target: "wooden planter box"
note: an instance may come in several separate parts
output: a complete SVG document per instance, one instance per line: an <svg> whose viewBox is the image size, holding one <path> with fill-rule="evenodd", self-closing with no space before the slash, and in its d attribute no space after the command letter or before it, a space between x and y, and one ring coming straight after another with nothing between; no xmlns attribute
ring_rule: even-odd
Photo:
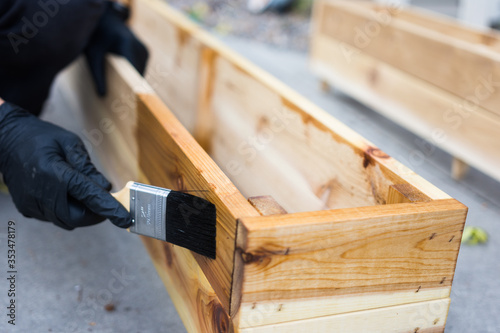
<svg viewBox="0 0 500 333"><path fill-rule="evenodd" d="M217 260L211 260L164 242L144 237L144 243L189 333L191 332L443 332L446 320L451 287L467 208L435 187L277 80L228 49L160 0L134 1L132 27L150 48L151 58L146 79L141 78L125 60L111 56L107 65L109 92L105 99L96 98L84 60L77 61L60 79L56 88L64 108L82 111L88 125L84 135L92 148L100 152L104 170L117 187L132 179L178 190L193 190L217 205Z"/></svg>
<svg viewBox="0 0 500 333"><path fill-rule="evenodd" d="M365 1L317 0L315 5L311 46L311 68L323 81L324 89L329 83L454 156L453 172L454 178L462 178L469 164L500 181L500 89L500 34L492 32L481 32L467 28L446 17L410 9L382 6Z"/></svg>

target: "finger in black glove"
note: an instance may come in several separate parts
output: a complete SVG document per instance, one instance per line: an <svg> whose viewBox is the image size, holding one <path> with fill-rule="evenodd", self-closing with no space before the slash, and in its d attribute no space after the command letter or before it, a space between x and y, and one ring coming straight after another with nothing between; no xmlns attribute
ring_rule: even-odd
<svg viewBox="0 0 500 333"><path fill-rule="evenodd" d="M108 218L118 227L127 228L132 224L131 216L123 206L110 195L111 183L94 167L80 138L67 130L39 119L21 108L9 103L3 103L0 107L0 171L17 208L23 215L45 221L50 221L60 227L70 230L79 227L97 224Z"/></svg>
<svg viewBox="0 0 500 333"><path fill-rule="evenodd" d="M148 52L146 48L125 24L129 16L129 9L116 2L108 2L103 15L100 20L96 29L93 34L85 51L86 58L92 75L96 85L97 93L101 96L106 95L105 62L105 57L109 53L125 56L141 75L144 75L145 70L148 57Z"/></svg>

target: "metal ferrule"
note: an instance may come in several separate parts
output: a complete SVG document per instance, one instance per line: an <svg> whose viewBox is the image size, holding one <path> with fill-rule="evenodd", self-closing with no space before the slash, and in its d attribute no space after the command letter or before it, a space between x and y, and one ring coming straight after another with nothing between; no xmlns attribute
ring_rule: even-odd
<svg viewBox="0 0 500 333"><path fill-rule="evenodd" d="M130 211L134 221L134 223L130 228L131 232L151 237L165 241L166 239L166 220L167 198L171 191L167 189L152 186L138 183L134 183L130 189Z"/></svg>

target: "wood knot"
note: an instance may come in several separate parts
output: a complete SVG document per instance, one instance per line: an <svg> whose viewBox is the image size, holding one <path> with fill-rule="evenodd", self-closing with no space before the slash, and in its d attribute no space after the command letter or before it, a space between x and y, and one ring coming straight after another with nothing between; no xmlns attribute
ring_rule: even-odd
<svg viewBox="0 0 500 333"><path fill-rule="evenodd" d="M224 309L221 305L220 303L216 303L214 300L209 303L212 313L213 327L215 328L217 333L225 333L230 331L230 321L229 317Z"/></svg>
<svg viewBox="0 0 500 333"><path fill-rule="evenodd" d="M290 248L282 249L271 250L268 248L261 248L256 251L252 252L246 252L242 251L241 254L242 261L246 264L250 264L267 265L271 262L273 257L280 256L288 255L290 252Z"/></svg>
<svg viewBox="0 0 500 333"><path fill-rule="evenodd" d="M391 157L385 153L378 148L374 147L368 147L365 151L368 155L379 158L381 158L386 159Z"/></svg>

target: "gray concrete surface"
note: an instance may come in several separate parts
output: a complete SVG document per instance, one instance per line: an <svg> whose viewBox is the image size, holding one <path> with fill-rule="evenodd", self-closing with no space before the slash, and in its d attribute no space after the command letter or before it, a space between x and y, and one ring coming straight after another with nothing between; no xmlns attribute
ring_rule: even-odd
<svg viewBox="0 0 500 333"><path fill-rule="evenodd" d="M28 333L49 332L97 332L101 333L122 332L186 332L139 238L115 227L109 222L96 226L68 232L57 228L51 224L24 218L18 214L7 193L0 193L0 332L24 332ZM320 92L317 80L307 68L307 55L280 50L243 40L225 37L225 42L245 56L286 83L424 177L469 207L468 225L475 225L487 229L491 240L485 245L473 247L462 246L457 266L446 333L500 333L500 287L499 283L500 271L500 184L473 169L463 181L458 182L451 179L449 175L451 156L429 145L424 141L360 104L339 93L327 94ZM16 222L16 327L7 324L7 224L10 219ZM69 114L61 115L51 114L50 105L46 118L78 132L80 120ZM115 304L115 310L109 313L104 307L109 303ZM445 6L442 12L453 14L453 10ZM424 157L418 160L413 158L417 154Z"/></svg>

